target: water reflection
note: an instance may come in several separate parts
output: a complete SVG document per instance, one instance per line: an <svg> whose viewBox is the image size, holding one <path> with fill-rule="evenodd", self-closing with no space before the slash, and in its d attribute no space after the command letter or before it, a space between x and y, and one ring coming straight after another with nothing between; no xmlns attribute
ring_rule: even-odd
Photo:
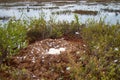
<svg viewBox="0 0 120 80"><path fill-rule="evenodd" d="M78 14L78 15L80 19L80 21L84 23L88 18L93 18L91 19L99 20L101 16L102 18L106 17L105 21L106 23L111 22L109 23L114 24L118 22L116 21L120 22L120 5L119 5L120 3L95 3L97 2L92 3L88 3L84 1L81 1L77 0L75 1L61 1L45 2L38 3L36 2L29 2L23 3L25 2L11 3L4 3L6 4L2 3L0 5L0 20L7 20L11 17L15 16L17 20L18 19L22 19L27 16L28 17L34 17L39 18L41 13L45 13L46 19L49 20L49 16L53 15L53 16L57 17L54 19L58 20L63 21L61 20L65 20L72 21L74 18L74 14ZM22 14L22 18L21 16Z"/></svg>

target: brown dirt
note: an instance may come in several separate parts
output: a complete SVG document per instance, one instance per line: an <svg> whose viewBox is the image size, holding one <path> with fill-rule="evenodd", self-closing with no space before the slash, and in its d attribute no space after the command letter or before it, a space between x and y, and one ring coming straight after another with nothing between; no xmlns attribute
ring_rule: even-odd
<svg viewBox="0 0 120 80"><path fill-rule="evenodd" d="M19 54L13 57L12 58L9 65L15 68L16 69L21 70L25 69L27 73L27 78L23 77L25 78L20 79L20 80L24 79L29 80L61 80L62 77L65 80L71 80L71 76L70 75L71 71L69 70L71 62L72 61L74 61L76 63L80 61L79 59L80 59L82 53L86 53L87 51L87 46L83 41L82 39L77 39L76 37L72 36L72 38L64 36L64 38L56 39L47 39L39 41L36 42L31 44L27 47L22 50L21 50ZM49 49L51 49L52 48L58 49L61 48L65 48L65 51L60 52L60 54L48 54ZM26 74L25 75L26 77Z"/></svg>

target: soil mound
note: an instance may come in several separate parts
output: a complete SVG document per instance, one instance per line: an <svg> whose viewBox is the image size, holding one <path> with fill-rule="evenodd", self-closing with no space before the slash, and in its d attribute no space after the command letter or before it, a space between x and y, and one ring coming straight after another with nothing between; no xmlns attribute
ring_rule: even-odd
<svg viewBox="0 0 120 80"><path fill-rule="evenodd" d="M36 43L31 44L27 47L25 49L21 50L19 55L14 56L11 60L11 65L16 68L21 70L24 69L30 74L28 76L28 73L25 79L29 80L63 80L61 79L67 80L71 80L71 76L70 73L71 73L70 69L70 65L73 60L76 63L80 61L80 55L86 53L87 49L87 47L83 42L82 40L76 41L70 41L66 40L63 38L59 39L47 39L35 42Z"/></svg>

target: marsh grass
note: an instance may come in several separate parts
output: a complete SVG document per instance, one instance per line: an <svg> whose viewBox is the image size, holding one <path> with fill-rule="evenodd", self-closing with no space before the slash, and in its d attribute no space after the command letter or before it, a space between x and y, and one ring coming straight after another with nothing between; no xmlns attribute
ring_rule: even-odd
<svg viewBox="0 0 120 80"><path fill-rule="evenodd" d="M70 66L70 75L66 78L68 78L71 80L119 80L120 78L120 31L120 24L112 25L108 25L104 23L104 20L100 20L99 22L91 20L90 20L85 23L87 24L83 26L80 22L77 15L75 15L75 17L74 21L70 22L65 21L61 22L56 22L55 19L52 19L48 21L46 21L44 16L42 16L38 19L31 19L29 23L31 24L26 23L28 22L26 21L14 21L10 20L7 24L4 25L4 27L0 27L0 48L1 60L6 59L6 57L11 56L19 52L20 49L25 47L27 44L28 43L32 43L38 40L40 40L48 38L57 38L61 37L65 35L74 35L76 31L77 32L80 32L80 36L82 36L83 40L87 43L89 50L90 54L86 53L80 53L79 61L77 62L73 60L73 56L70 54L69 54L66 56L70 63L64 65L69 66L68 68L68 70ZM6 66L6 65L1 64L0 71L5 72L6 74L6 70L9 74L10 75L12 75L13 79L24 79L24 72L25 74L27 73L23 68L23 71L18 70L16 69L11 71L9 65ZM65 79L65 75L62 75L60 72L63 68L63 62L52 67L56 67L56 72L60 73L61 75L61 79ZM46 73L46 74L50 72L49 69ZM29 74L27 78L31 77L29 76ZM43 79L45 79L44 76ZM20 76L19 78L17 77Z"/></svg>

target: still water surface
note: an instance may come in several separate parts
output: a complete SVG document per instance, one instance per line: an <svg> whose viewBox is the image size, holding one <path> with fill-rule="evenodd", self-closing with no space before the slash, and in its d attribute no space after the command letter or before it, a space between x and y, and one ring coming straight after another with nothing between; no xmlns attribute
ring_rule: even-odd
<svg viewBox="0 0 120 80"><path fill-rule="evenodd" d="M65 20L70 21L74 20L74 15L77 14L80 19L81 22L84 23L90 18L90 19L94 19L99 21L101 17L102 18L105 18L105 22L108 24L116 24L118 21L120 24L120 3L105 3L89 2L90 3L83 1L76 2L74 1L54 1L52 2L40 2L42 3L34 2L25 2L9 3L0 3L0 20L1 22L5 22L9 20L12 17L16 17L16 20L21 19L29 19L29 17L34 17L39 18L44 12L44 14L46 18L44 19L49 20L51 15L53 18L54 16L55 20L56 20L59 21L57 20L61 21ZM75 13L73 12L77 10L80 11L93 11L93 12L95 11L98 13L95 15L89 14L89 12L87 13L82 13L81 15L81 12L79 13Z"/></svg>

